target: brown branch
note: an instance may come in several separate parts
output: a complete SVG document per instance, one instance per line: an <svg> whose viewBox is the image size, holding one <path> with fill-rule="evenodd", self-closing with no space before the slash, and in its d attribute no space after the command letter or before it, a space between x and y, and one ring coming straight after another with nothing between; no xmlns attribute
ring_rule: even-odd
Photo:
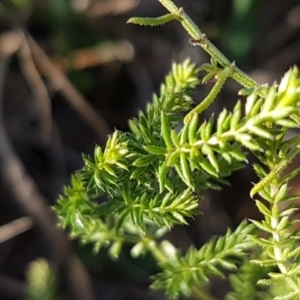
<svg viewBox="0 0 300 300"><path fill-rule="evenodd" d="M63 73L55 67L51 61L44 52L34 40L27 33L26 38L29 45L34 61L38 67L43 73L48 75L52 83L61 93L69 103L94 130L97 134L99 138L99 142L102 146L106 143L107 137L111 132L111 130L104 119L101 116L84 98L71 84Z"/></svg>
<svg viewBox="0 0 300 300"><path fill-rule="evenodd" d="M53 64L59 69L65 72L72 70L80 70L93 67L115 61L126 62L132 61L134 55L134 51L133 47L130 42L124 40L120 40L116 42L103 42L92 47L78 49L73 51L67 55L62 57L52 59Z"/></svg>
<svg viewBox="0 0 300 300"><path fill-rule="evenodd" d="M41 77L34 64L29 46L25 38L23 41L17 53L19 59L19 63L25 78L32 91L36 104L37 110L36 114L39 118L41 126L41 138L47 142L51 136L52 121L51 114L51 100L48 93L47 89Z"/></svg>
<svg viewBox="0 0 300 300"><path fill-rule="evenodd" d="M111 14L112 15L116 15L123 14L134 8L134 7L138 5L139 1L137 0L125 0L127 1L121 0L107 0L103 1L92 1L90 6L87 8L87 12L90 16L95 17L100 17Z"/></svg>
<svg viewBox="0 0 300 300"><path fill-rule="evenodd" d="M16 236L17 235L22 233L28 230L32 227L32 220L28 217L22 217L20 218L15 220L11 222L0 227L0 243L1 243L10 239Z"/></svg>
<svg viewBox="0 0 300 300"><path fill-rule="evenodd" d="M7 276L0 274L0 291L1 299L25 299L26 295L26 284L23 282Z"/></svg>
<svg viewBox="0 0 300 300"><path fill-rule="evenodd" d="M21 44L22 36L19 32L11 32L0 35L0 141L1 145L0 150L0 174L4 183L13 196L15 202L36 224L47 240L52 250L52 255L51 260L56 268L61 268L65 273L73 264L74 255L70 253L70 246L64 233L56 228L54 217L51 212L46 200L41 194L36 184L28 174L22 162L16 153L10 141L5 129L2 111L1 111L3 99L3 87L9 61L11 57ZM93 299L92 293L88 277L81 263L76 265L83 278L72 282L72 299L83 300L88 300ZM75 279L68 276L70 280ZM77 293L80 289L81 293Z"/></svg>
<svg viewBox="0 0 300 300"><path fill-rule="evenodd" d="M11 144L5 131L3 121L0 119L0 137L1 145L0 150L1 172L3 180L7 187L13 195L17 202L17 203L25 213L33 218L33 219L41 229L50 243L54 254L53 261L60 264L63 257L65 257L65 252L68 247L64 237L63 237L61 232L57 231L54 226L54 221L46 200L41 196L35 183L27 173L22 163L15 152Z"/></svg>
<svg viewBox="0 0 300 300"><path fill-rule="evenodd" d="M23 38L18 31L12 31L10 32L6 32L1 34L0 39L0 94L3 90L3 85L4 85L7 68L8 65L11 57L17 50L19 48ZM2 95L0 95L0 119L2 116Z"/></svg>

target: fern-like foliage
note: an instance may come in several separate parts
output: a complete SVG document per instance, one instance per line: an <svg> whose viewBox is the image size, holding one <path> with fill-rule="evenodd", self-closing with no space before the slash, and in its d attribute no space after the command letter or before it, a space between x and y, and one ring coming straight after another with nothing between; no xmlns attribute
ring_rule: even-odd
<svg viewBox="0 0 300 300"><path fill-rule="evenodd" d="M175 127L179 122L181 113L190 109L192 102L188 92L199 83L198 76L199 69L186 60L183 64L174 64L171 72L166 78L165 84L161 86L160 95L155 95L153 103L148 105L145 113L141 112L138 118L131 121L132 133L124 133L117 131L110 137L104 150L97 146L93 158L86 155L83 156L85 167L72 177L71 186L66 188L55 209L59 217L61 226L70 230L73 237L80 237L83 243L94 243L96 251L105 245L111 245L112 249L119 249L113 252L113 256L117 256L124 241L128 241L134 244L150 235L155 235L159 228L171 227L175 224L187 224L186 219L199 213L198 208L200 197L174 176L170 173L167 190L159 192L159 183L155 177L162 172L160 160L156 154L149 154L148 150L162 146L163 140L161 133L161 113L167 114L170 126ZM202 179L205 183L209 176L203 174ZM198 187L202 189L210 183L208 182ZM102 201L102 196L106 197L107 201ZM173 185L177 185L174 192Z"/></svg>
<svg viewBox="0 0 300 300"><path fill-rule="evenodd" d="M173 19L179 21L191 36L193 45L199 45L212 56L211 63L198 68L188 60L180 64L174 63L159 92L145 110L130 122L131 133L124 133L116 130L109 138L104 149L96 146L93 157L83 155L84 167L72 176L70 186L65 188L55 208L61 226L68 229L72 237L78 238L84 243L93 243L96 252L103 247L109 247L109 254L113 259L117 259L124 243L132 244L131 255L136 257L148 251L156 258L162 271L154 277L153 288L165 291L170 298L193 295L196 290L203 289L212 276L226 276L228 272L235 272L229 277L233 288L226 299L266 299L265 290L276 299L300 299L300 286L299 233L290 217L295 211L294 203L298 196L289 195L289 181L298 173L299 168L286 175L281 175L284 169L300 151L300 137L288 138L287 131L300 126L300 82L298 68L288 70L279 85L261 86L226 59L196 26L189 17L170 0L158 0L169 10L170 14L154 19L133 18L130 23L154 26L163 24ZM250 191L251 197L257 194L261 197L255 200L258 209L264 217L262 221L253 220L250 225L243 221L234 231L228 230L225 236L212 240L198 249L191 247L184 256L168 242L161 240L165 232L177 224L186 225L189 219L200 213L199 206L204 190L221 188L222 184L227 184L226 177L246 163L248 151L257 156L261 164L253 164L260 181ZM238 100L232 112L225 109L217 116L213 115L200 124L199 114L213 102L230 76L244 87L239 94L247 96L245 100ZM202 84L212 80L216 82L208 95L194 108L190 92L201 84L198 77L200 69L206 72ZM256 282L271 285L270 289L256 287ZM254 244L262 248L262 255L255 251ZM255 226L266 233L261 236L255 230Z"/></svg>
<svg viewBox="0 0 300 300"><path fill-rule="evenodd" d="M166 291L170 298L174 299L180 295L185 296L191 296L193 287L201 288L199 287L208 283L211 276L218 276L225 277L224 271L234 271L239 263L253 244L248 236L255 228L243 221L235 231L228 230L224 236L211 240L198 250L191 247L187 253L183 257L178 250L167 262L161 263L162 272L154 276L155 280L152 287L157 290L162 290Z"/></svg>
<svg viewBox="0 0 300 300"><path fill-rule="evenodd" d="M176 224L187 224L187 219L199 213L198 207L204 190L211 188L220 188L220 184L226 183L226 176L242 166L241 162L247 162L247 150L252 152L269 168L270 172L258 165L254 166L262 181L253 187L251 194L258 193L271 204L270 209L260 201L256 202L259 210L266 215L266 221L253 223L273 236L273 240L262 238L252 235L252 240L264 247L268 253L275 253L268 259L252 259L263 266L277 265L285 274L269 273L277 280L287 278L297 287L299 280L295 274L300 270L296 260L282 267L282 259L287 260L298 255L300 251L295 247L297 239L295 235L291 240L291 223L287 217L295 211L293 207L280 212L278 203L295 199L287 195L287 183L296 172L279 179L278 175L299 151L297 138L287 141L283 139L287 129L298 126L299 114L299 97L290 94L290 89L298 89L298 70L291 69L279 86L264 87L253 90L247 98L244 108L239 100L231 113L224 109L217 118L213 116L200 125L198 114L194 113L190 119L178 130L183 113L190 109L192 102L188 92L198 84L198 69L187 60L182 64L174 64L172 70L161 87L159 95L154 95L154 101L130 123L132 133L123 133L116 130L109 139L105 148L96 147L94 157L84 156L85 167L72 177L71 186L66 188L55 209L60 219L60 225L70 230L71 237L79 237L83 243L93 243L96 251L105 246L109 246L109 253L112 258L117 258L124 242L133 244L132 255L137 256L146 251L151 251L161 263L163 272L155 277L154 287L160 289L165 285L167 293L173 297L180 295L188 295L194 285L207 282L210 274L221 275L219 266L232 271L236 265L231 260L230 256L241 257L240 249L249 250L249 243L239 227L234 233L229 232L215 244L211 243L198 250L191 248L185 257L178 256L175 260L165 262L160 247L156 242L167 229ZM243 223L240 227L248 234ZM299 291L295 287L291 296ZM264 279L259 282L272 283ZM277 256L280 248L280 260ZM291 86L292 81L296 87Z"/></svg>
<svg viewBox="0 0 300 300"><path fill-rule="evenodd" d="M229 279L232 289L226 296L226 300L238 300L242 299L253 300L271 300L272 298L268 287L264 285L258 285L257 282L268 275L266 274L271 271L271 267L263 267L252 263L249 259L249 255L243 259L236 273L230 274ZM254 257L257 258L265 254L260 254L260 249L254 248L250 257Z"/></svg>
<svg viewBox="0 0 300 300"><path fill-rule="evenodd" d="M299 196L289 195L288 181L292 178L299 172L299 168L288 174L283 177L282 172L286 167L300 151L299 143L300 141L299 137L288 139L285 138L287 130L275 126L271 129L274 134L273 139L262 139L257 142L261 149L268 149L264 153L260 152L255 152L261 164L254 164L255 170L261 181L254 186L251 192L252 196L257 193L262 197L263 201L259 199L255 200L257 207L264 217L262 221L252 221L256 226L267 233L268 237L263 237L252 236L252 240L262 247L267 254L267 257L256 259L252 261L262 266L276 266L279 270L268 273L270 279L263 279L258 282L263 284L274 285L281 283L287 287L282 295L277 295L275 299L299 299L300 291L300 286L299 233L294 231L294 222L289 218L297 209L294 207L295 201ZM296 127L295 122L299 121L300 82L298 70L294 68L289 71L282 80L275 95L274 102L282 103L291 106L290 120L286 123L282 123L286 128L290 126Z"/></svg>

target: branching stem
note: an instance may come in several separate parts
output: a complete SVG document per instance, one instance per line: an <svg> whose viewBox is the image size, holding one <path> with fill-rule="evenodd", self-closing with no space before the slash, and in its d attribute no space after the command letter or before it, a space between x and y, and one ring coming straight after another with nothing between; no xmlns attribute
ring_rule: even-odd
<svg viewBox="0 0 300 300"><path fill-rule="evenodd" d="M173 14L180 16L179 21L189 34L192 39L190 41L192 45L198 45L220 64L224 68L230 65L231 63L224 55L201 31L197 26L189 17L182 8L178 8L171 0L159 0L163 6ZM238 68L236 66L233 73L232 71L231 77L244 87L247 88L257 88L261 86L259 84L249 76Z"/></svg>
<svg viewBox="0 0 300 300"><path fill-rule="evenodd" d="M284 259L283 250L284 250L280 244L282 240L280 233L276 230L278 227L280 222L280 218L278 217L277 213L273 213L273 216L271 216L271 224L274 229L274 231L272 235L272 237L274 244L274 249L273 249L275 260L276 258L278 269L279 269L281 273L286 275L286 279L291 288L295 291L299 292L299 288L297 284L294 279L289 276L288 271L288 266L286 260ZM272 203L270 211L272 212L279 211L279 206L277 209L273 209L274 206L278 206L280 204L276 203ZM279 190L276 185L272 187L277 190L277 191L276 195L279 191Z"/></svg>
<svg viewBox="0 0 300 300"><path fill-rule="evenodd" d="M226 67L215 76L217 76L217 80L214 86L211 90L207 97L198 105L193 109L185 116L184 121L185 124L189 122L193 115L195 113L199 114L203 112L216 98L228 77L234 72L235 68L236 67L232 64Z"/></svg>
<svg viewBox="0 0 300 300"><path fill-rule="evenodd" d="M150 238L148 244L148 249L156 260L161 263L167 262L168 260L168 258L166 256L154 240L150 240Z"/></svg>

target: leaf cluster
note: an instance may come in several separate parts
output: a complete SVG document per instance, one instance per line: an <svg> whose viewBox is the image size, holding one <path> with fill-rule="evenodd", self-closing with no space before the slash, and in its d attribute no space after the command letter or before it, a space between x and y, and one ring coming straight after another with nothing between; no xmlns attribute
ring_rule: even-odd
<svg viewBox="0 0 300 300"><path fill-rule="evenodd" d="M28 284L27 293L26 299L31 300L38 300L42 299L47 300L54 300L56 297L56 289L57 291L55 276L55 272L51 265L44 259L37 259L30 264L26 275Z"/></svg>
<svg viewBox="0 0 300 300"><path fill-rule="evenodd" d="M155 275L152 287L157 290L165 290L171 299L176 298L180 295L187 296L191 296L193 287L203 286L209 282L209 278L213 275L225 278L225 270L230 271L236 270L243 257L247 255L247 251L253 244L247 236L254 231L255 227L243 221L234 231L228 230L225 235L211 240L198 250L191 247L187 253L183 256L179 251L168 261L161 264L163 272Z"/></svg>
<svg viewBox="0 0 300 300"><path fill-rule="evenodd" d="M271 300L272 298L269 290L267 286L263 285L258 285L257 282L261 279L266 277L268 272L272 269L266 267L262 267L257 264L253 264L249 259L249 257L245 257L242 261L236 273L229 274L229 282L231 286L232 290L226 295L226 300L238 300L242 299L253 300ZM262 256L259 249L253 249L250 257L258 257Z"/></svg>
<svg viewBox="0 0 300 300"><path fill-rule="evenodd" d="M211 275L223 276L223 270L232 271L236 269L254 241L264 248L271 258L252 260L264 266L280 266L281 260L288 260L298 256L299 252L295 247L297 239L295 235L291 238L291 223L288 218L295 210L292 206L280 213L278 203L296 199L287 195L288 189L287 183L298 171L293 172L279 179L279 174L299 151L298 139L283 140L287 129L299 126L299 95L299 82L297 69L290 70L285 76L279 86L275 84L270 87L261 87L250 91L244 106L239 100L231 113L225 109L216 117L213 115L201 124L199 116L196 112L184 124L182 114L188 112L192 105L190 90L199 85L198 73L199 69L187 60L181 64L173 64L171 72L160 89L160 94L153 97L153 103L148 105L145 112L140 112L138 118L130 121L131 133L114 132L103 149L97 146L92 157L83 155L84 167L72 177L71 185L66 187L55 208L62 226L69 229L71 236L80 238L83 243L93 243L96 252L104 246L109 246L109 254L113 259L118 257L124 243L132 243L132 256L137 256L147 251L151 251L161 263L162 272L154 277L154 289L165 289L169 296L190 295L194 286L207 283ZM257 207L266 217L266 221L252 221L258 228L268 232L271 236L278 235L277 239L267 239L251 235L251 243L247 237L254 228L243 223L233 233L229 230L225 236L206 244L199 250L192 248L183 257L178 250L173 258L166 259L156 241L161 238L167 228L171 228L176 224L187 224L187 220L199 213L199 205L204 189L219 188L221 184L227 183L226 176L242 166L241 162L247 162L247 151L253 152L267 168L257 164L253 166L261 180L251 191L253 196L257 192L272 206L268 207L262 202L256 199ZM292 262L284 275L271 275L278 280L282 277L293 277L299 268ZM282 254L279 261L273 248L282 249ZM219 73L215 65L209 69L207 63L203 69ZM278 223L274 228L274 216ZM236 276L235 287L239 285ZM294 285L299 281L295 278ZM266 279L260 281L268 283Z"/></svg>
<svg viewBox="0 0 300 300"><path fill-rule="evenodd" d="M256 282L267 284L281 283L285 287L286 295L280 294L274 299L296 299L300 293L299 233L294 231L294 222L289 218L295 211L294 202L298 197L289 195L289 181L298 173L299 168L286 175L281 175L284 169L300 151L300 137L287 138L287 131L300 126L300 82L298 68L293 68L286 73L279 85L265 86L259 85L227 60L207 39L183 11L179 9L169 0L159 0L171 13L155 19L134 18L129 22L144 25L161 25L173 19L179 20L193 38L192 43L203 47L212 57L211 64L205 64L200 68L207 73L202 82L215 81L215 85L205 99L194 109L190 92L200 84L199 75L200 69L188 60L180 64L174 63L170 72L146 110L130 121L131 133L124 133L116 130L109 138L104 149L97 145L93 156L83 155L84 167L72 177L70 186L66 187L55 208L61 226L69 229L71 237L77 237L84 243L93 243L96 251L105 246L109 247L109 253L112 258L118 258L124 242L132 245L131 253L135 258L149 250L160 264L161 272L154 277L153 289L165 290L170 298L191 295L197 287L204 287L213 275L223 277L229 272L239 271L230 277L232 288L227 299L258 299L267 294L257 292ZM170 244L158 242L165 232L177 224L188 225L188 219L200 213L199 206L204 190L220 188L222 184L227 184L226 177L246 163L248 151L256 155L260 163L253 165L260 180L251 190L251 196L258 194L260 198L255 200L258 209L265 218L261 221L253 220L251 226L243 221L234 231L228 230L224 236L210 241L198 249L191 247L184 256ZM238 100L232 112L225 109L217 116L213 115L201 123L199 114L213 102L230 76L247 88L240 91L241 96L247 96L245 100ZM251 251L255 244L263 248L263 256ZM267 232L267 236L259 236L255 228Z"/></svg>
<svg viewBox="0 0 300 300"><path fill-rule="evenodd" d="M300 252L299 247L299 232L295 230L295 222L291 218L297 209L295 206L295 200L299 199L299 195L289 195L289 181L300 171L299 167L285 175L282 174L284 170L300 151L299 142L299 137L287 138L287 132L288 128L299 127L299 114L300 83L298 70L295 68L287 72L275 92L272 87L267 95L266 102L267 107L272 107L275 103L279 103L279 109L286 106L290 107L288 110L288 118L276 122L271 129L273 133L272 137L266 137L258 141L259 149L265 149L264 153L261 151L254 152L260 163L254 164L254 168L260 180L251 190L251 195L259 194L260 198L255 200L256 205L258 209L262 214L264 218L260 221L255 220L251 221L261 230L268 234L264 237L254 236L250 238L261 247L267 255L266 257L253 259L252 262L265 267L277 267L278 269L268 273L269 279L261 279L258 283L270 285L282 284L286 286L283 293L277 295L275 299L298 299L300 291L299 286L300 282L299 271L299 256Z"/></svg>

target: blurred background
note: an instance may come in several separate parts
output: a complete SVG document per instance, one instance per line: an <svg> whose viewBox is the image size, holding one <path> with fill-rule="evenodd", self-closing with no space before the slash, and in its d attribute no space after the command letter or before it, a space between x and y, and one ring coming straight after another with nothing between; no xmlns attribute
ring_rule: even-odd
<svg viewBox="0 0 300 300"><path fill-rule="evenodd" d="M106 300L145 299L165 299L163 295L148 291L150 276L158 270L150 256L132 261L126 249L117 262L111 261L106 255L105 250L96 255L92 253L90 246L81 246L76 240L70 241L66 234L57 230L55 218L49 209L55 202L64 185L68 184L70 174L82 167L81 153L92 154L96 144L104 145L108 135L116 128L124 131L128 130L128 119L135 116L152 98L174 61L183 61L187 56L199 65L209 60L201 48L188 45L189 38L178 22L172 22L162 27L149 28L125 24L129 18L135 16L154 17L167 12L157 0L0 0L0 208L0 299L42 299L31 290L33 286L43 286L48 292L43 299L102 299ZM298 0L184 0L175 0L176 5L182 6L199 27L223 52L231 60L261 83L270 83L281 78L282 74L291 66L300 64L300 4ZM185 250L192 242L198 247L214 234L222 234L228 226L236 226L244 217L260 218L248 194L255 177L250 167L230 176L232 187L227 187L221 192L208 192L202 204L204 215L192 221L189 228L177 228L169 234L170 241ZM204 117L225 107L231 108L236 101L237 85L230 80L219 98ZM211 86L201 86L194 94L195 102L199 102L208 92ZM227 283L219 283L214 292L216 299L221 299ZM46 262L51 262L52 268Z"/></svg>

